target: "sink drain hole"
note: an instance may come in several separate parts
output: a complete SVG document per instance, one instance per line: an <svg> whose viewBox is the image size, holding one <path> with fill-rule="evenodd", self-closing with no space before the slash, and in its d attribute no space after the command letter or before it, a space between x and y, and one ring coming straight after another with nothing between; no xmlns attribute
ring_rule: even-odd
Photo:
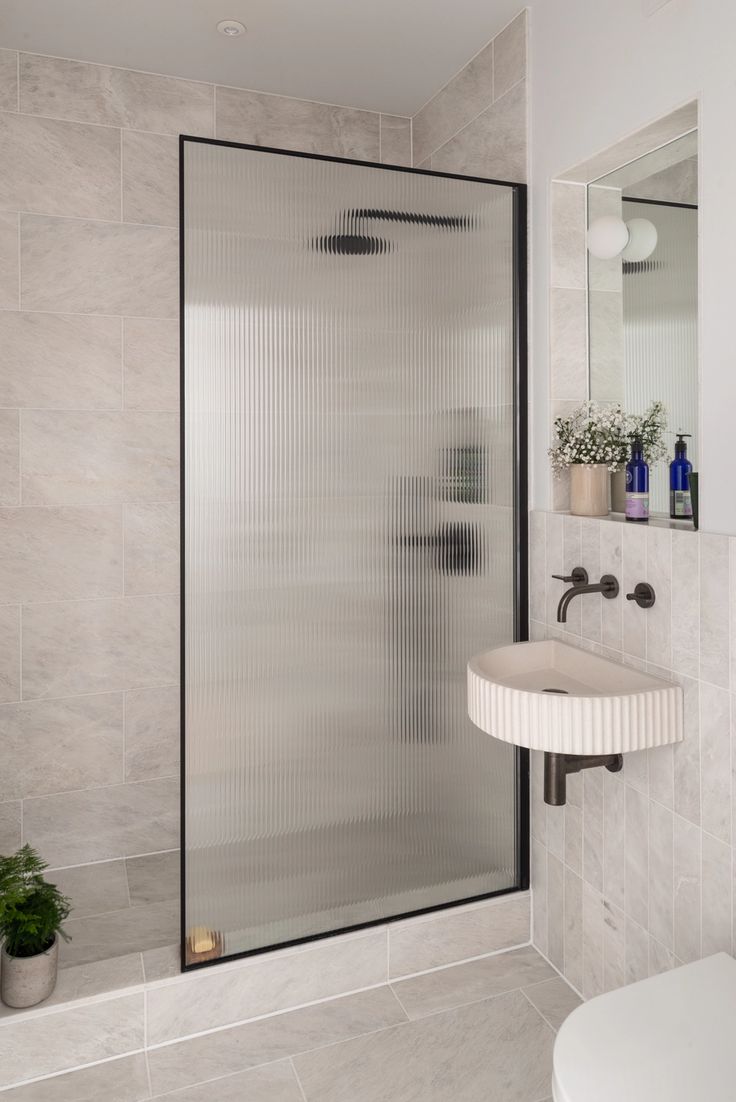
<svg viewBox="0 0 736 1102"><path fill-rule="evenodd" d="M568 691L564 689L558 688L544 688L541 692L552 694L569 695Z"/></svg>

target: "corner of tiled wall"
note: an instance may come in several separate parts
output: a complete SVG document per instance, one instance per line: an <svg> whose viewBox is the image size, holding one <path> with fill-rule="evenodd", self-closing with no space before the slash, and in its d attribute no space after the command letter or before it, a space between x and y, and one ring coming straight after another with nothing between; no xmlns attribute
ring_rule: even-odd
<svg viewBox="0 0 736 1102"><path fill-rule="evenodd" d="M531 638L564 638L596 653L675 680L684 687L685 741L626 756L622 774L593 770L573 779L565 808L547 807L542 798L542 754L532 754L532 883L535 944L585 997L734 946L733 911L733 811L732 749L736 674L729 655L736 652L736 538L670 529L666 524L641 526L534 511L531 518ZM585 595L565 627L556 623L556 606L564 586L550 576L583 564L594 576L610 571L622 582L622 597L640 580L650 581L658 597L654 608L645 611L621 598L609 602L596 595Z"/></svg>
<svg viewBox="0 0 736 1102"><path fill-rule="evenodd" d="M413 116L413 156L415 167L479 176L522 183L527 179L527 13L525 9Z"/></svg>

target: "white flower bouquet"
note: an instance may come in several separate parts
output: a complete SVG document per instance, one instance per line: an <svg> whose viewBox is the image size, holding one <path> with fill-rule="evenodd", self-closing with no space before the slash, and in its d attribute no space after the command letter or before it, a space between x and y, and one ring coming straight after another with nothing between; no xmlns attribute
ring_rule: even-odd
<svg viewBox="0 0 736 1102"><path fill-rule="evenodd" d="M632 441L638 438L642 440L645 461L652 467L668 454L664 437L667 421L666 409L661 401L655 401L643 415L625 414L619 403L602 405L594 401L586 401L569 416L556 418L554 425L557 441L549 450L552 468L558 474L574 464L605 465L611 473L619 470L628 462Z"/></svg>

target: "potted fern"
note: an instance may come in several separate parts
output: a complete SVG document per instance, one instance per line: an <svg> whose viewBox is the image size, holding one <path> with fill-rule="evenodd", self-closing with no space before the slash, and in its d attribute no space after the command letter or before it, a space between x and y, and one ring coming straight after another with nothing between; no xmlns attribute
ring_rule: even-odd
<svg viewBox="0 0 736 1102"><path fill-rule="evenodd" d="M0 975L0 996L6 1005L17 1008L31 1007L49 997L54 989L57 979L59 936L65 937L62 926L72 908L70 902L53 884L46 881L42 874L47 865L30 845L26 844L14 854L0 857L0 937L3 941Z"/></svg>

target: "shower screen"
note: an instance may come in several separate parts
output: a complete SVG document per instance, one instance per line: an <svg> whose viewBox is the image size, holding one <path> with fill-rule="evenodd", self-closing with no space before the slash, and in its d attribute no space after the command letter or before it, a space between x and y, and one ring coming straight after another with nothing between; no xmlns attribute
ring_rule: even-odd
<svg viewBox="0 0 736 1102"><path fill-rule="evenodd" d="M184 962L191 966L526 886L525 757L471 725L466 709L466 661L476 651L524 636L526 580L521 346L523 326L523 187L182 137L183 741Z"/></svg>

